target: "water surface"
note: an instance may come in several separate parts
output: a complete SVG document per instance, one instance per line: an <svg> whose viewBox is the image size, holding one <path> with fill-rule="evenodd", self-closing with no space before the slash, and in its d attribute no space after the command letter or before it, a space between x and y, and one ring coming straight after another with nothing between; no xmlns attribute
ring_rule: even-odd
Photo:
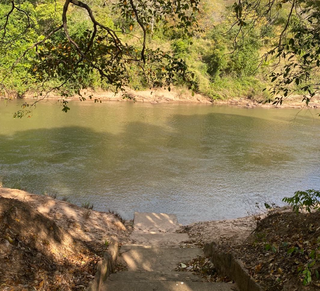
<svg viewBox="0 0 320 291"><path fill-rule="evenodd" d="M74 102L66 115L55 101L41 102L30 118L12 119L13 112L19 109L19 101L8 102L0 101L0 178L4 187L22 188L37 194L57 194L58 198L67 197L70 202L80 205L86 202L93 203L95 210L105 211L109 209L117 211L126 219L132 218L134 211L175 213L182 224L198 221L240 217L256 211L255 204L262 206L264 202L281 204L282 196L292 196L295 190L320 189L320 118L315 110L279 109L250 109L205 105L150 104L117 102L99 104Z"/></svg>

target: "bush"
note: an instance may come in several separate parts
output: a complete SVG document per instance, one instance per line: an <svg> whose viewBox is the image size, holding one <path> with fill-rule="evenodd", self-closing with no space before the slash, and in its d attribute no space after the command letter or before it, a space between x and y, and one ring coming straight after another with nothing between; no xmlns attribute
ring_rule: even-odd
<svg viewBox="0 0 320 291"><path fill-rule="evenodd" d="M293 197L283 197L282 201L287 203L292 206L294 211L298 212L302 209L306 208L305 209L309 212L314 209L319 210L320 208L319 202L320 196L320 191L312 190L314 189L308 189L310 190L302 191L296 191Z"/></svg>

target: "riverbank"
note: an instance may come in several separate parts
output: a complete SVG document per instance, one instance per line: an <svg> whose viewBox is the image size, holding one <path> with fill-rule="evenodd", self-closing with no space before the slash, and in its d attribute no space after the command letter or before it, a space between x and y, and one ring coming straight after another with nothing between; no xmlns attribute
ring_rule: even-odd
<svg viewBox="0 0 320 291"><path fill-rule="evenodd" d="M117 241L121 245L129 242L129 237L132 231L132 221L123 221L117 214L100 212L74 205L66 201L61 201L48 196L35 195L21 190L4 188L0 188L0 265L5 266L0 269L0 290L29 290L33 288L44 290L84 290L95 274L97 263L102 259L110 241ZM251 217L221 222L205 222L181 227L180 232L188 231L193 239L189 242L196 244L226 239L230 241L239 242L244 240L254 229L256 221Z"/></svg>
<svg viewBox="0 0 320 291"><path fill-rule="evenodd" d="M157 89L142 91L135 91L131 89L127 89L125 93L116 93L109 91L85 89L80 91L80 95L76 95L72 97L64 98L65 100L72 101L77 101L81 100L87 102L105 102L109 101L118 102L136 102L156 104L169 103L180 103L184 104L188 103L193 104L202 104L222 106L226 105L231 106L249 108L261 107L266 108L320 108L320 96L314 96L311 100L308 105L302 100L303 96L298 95L285 98L282 104L274 104L271 102L265 102L261 99L256 100L253 98L243 98L217 99L213 99L204 95L195 93L194 95L190 90L178 88L174 88L170 91L163 89ZM36 100L39 98L34 96L35 95L30 93L25 95L25 99L29 100L31 99ZM52 99L61 99L61 96L53 94L49 94L47 98Z"/></svg>
<svg viewBox="0 0 320 291"><path fill-rule="evenodd" d="M132 228L129 221L123 221L117 214L98 212L88 208L80 207L64 201L60 201L48 196L40 196L16 189L0 188L0 290L84 290L93 279L96 272L97 264L101 260L111 241L117 241L120 245L128 240Z"/></svg>
<svg viewBox="0 0 320 291"><path fill-rule="evenodd" d="M132 221L124 221L117 214L100 212L90 209L76 206L65 201L60 201L48 196L40 196L16 189L0 188L0 266L0 290L84 290L92 280L96 272L98 262L102 260L104 252L108 249L109 242L116 241L121 245L130 241L129 237L132 231ZM220 253L231 253L238 259L242 261L244 266L253 278L266 290L298 290L307 276L305 271L313 259L315 263L310 268L309 287L302 290L316 290L320 285L316 273L319 264L317 256L312 259L312 253L317 251L319 247L320 227L320 213L302 214L297 215L288 208L284 208L267 213L230 220L199 222L180 227L178 231L187 233L191 239L187 243L203 246L208 243L213 243ZM126 267L118 265L118 271Z"/></svg>

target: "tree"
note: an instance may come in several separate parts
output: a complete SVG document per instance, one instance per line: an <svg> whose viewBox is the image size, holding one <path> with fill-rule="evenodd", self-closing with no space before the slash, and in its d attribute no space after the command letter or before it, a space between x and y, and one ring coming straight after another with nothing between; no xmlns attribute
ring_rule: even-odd
<svg viewBox="0 0 320 291"><path fill-rule="evenodd" d="M196 45L188 38L194 33L199 38L198 25L200 0L114 0L110 2L103 0L3 0L0 6L0 42L0 91L7 93L14 87L20 96L29 88L44 98L48 92L59 90L61 95L80 93L80 89L98 83L105 88L121 91L129 84L132 76L138 75L145 87L167 87L170 91L170 86L178 80L186 82L191 89L196 90L198 83L182 58L186 58L188 49ZM304 99L307 103L319 90L320 5L319 1L307 0L237 0L233 7L233 13L236 20L230 30L230 35L235 34L233 51L228 48L228 61L224 59L223 51L215 47L204 55L203 61L212 81L219 72L231 73L237 76L251 76L258 60L261 41L258 44L255 29L259 26L259 35L263 35L263 45L269 49L260 62L271 67L270 77L273 84L269 91L276 97L275 103L281 103L284 98L295 92L304 95ZM150 41L160 30L164 32L169 31L175 39L172 52L161 47L155 47ZM64 112L69 110L66 102L62 104Z"/></svg>
<svg viewBox="0 0 320 291"><path fill-rule="evenodd" d="M45 0L41 1L31 0L5 0L0 6L2 17L0 23L0 53L6 56L6 62L0 65L6 66L6 75L2 70L1 82L1 90L6 91L8 77L21 66L26 69L24 76L20 76L21 83L27 85L32 77L39 85L37 89L44 98L48 92L59 89L63 94L67 94L67 88L71 88L77 92L92 75L96 74L115 90L123 90L128 83L130 75L130 67L135 66L150 87L167 87L170 91L170 86L178 76L184 78L192 87L192 76L188 73L185 63L161 48L153 48L148 45L148 39L156 29L157 23L161 23L162 27L174 27L184 34L190 34L197 28L196 19L198 8L199 0L119 0L115 2L108 2L104 0L93 1L63 0ZM111 10L121 17L117 28L109 17L104 17L102 12L105 8ZM129 39L126 34L136 34L136 41ZM14 55L7 54L8 47L13 47ZM69 109L66 101L63 107L64 112ZM19 40L24 44L19 46ZM92 8L94 2L95 12Z"/></svg>
<svg viewBox="0 0 320 291"><path fill-rule="evenodd" d="M302 93L304 101L308 104L311 98L319 92L320 86L319 80L320 74L319 70L320 66L320 2L311 0L267 0L263 1L259 0L239 0L234 5L234 12L236 19L236 23L239 27L239 31L238 36L242 35L243 28L248 26L253 27L259 22L266 21L266 26L278 26L277 37L272 44L270 49L264 57L264 61L272 63L272 71L270 75L272 81L274 85L270 90L272 94L276 96L275 103L282 103L284 98L295 92Z"/></svg>

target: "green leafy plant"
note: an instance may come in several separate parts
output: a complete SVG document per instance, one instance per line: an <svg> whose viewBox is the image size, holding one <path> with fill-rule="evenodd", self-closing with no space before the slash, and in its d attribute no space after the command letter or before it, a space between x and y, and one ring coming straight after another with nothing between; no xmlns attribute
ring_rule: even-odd
<svg viewBox="0 0 320 291"><path fill-rule="evenodd" d="M319 210L320 208L319 200L320 198L320 191L312 190L314 189L308 189L310 190L302 191L296 191L293 197L283 197L282 201L287 203L292 206L294 211L298 212L302 209L306 209L309 213L313 209Z"/></svg>
<svg viewBox="0 0 320 291"><path fill-rule="evenodd" d="M273 244L266 243L265 246L265 250L268 251L272 251L274 253L278 252L277 251L277 247Z"/></svg>
<svg viewBox="0 0 320 291"><path fill-rule="evenodd" d="M302 273L303 277L303 285L309 285L307 284L311 283L312 279L311 272L307 266L305 270L304 269Z"/></svg>

